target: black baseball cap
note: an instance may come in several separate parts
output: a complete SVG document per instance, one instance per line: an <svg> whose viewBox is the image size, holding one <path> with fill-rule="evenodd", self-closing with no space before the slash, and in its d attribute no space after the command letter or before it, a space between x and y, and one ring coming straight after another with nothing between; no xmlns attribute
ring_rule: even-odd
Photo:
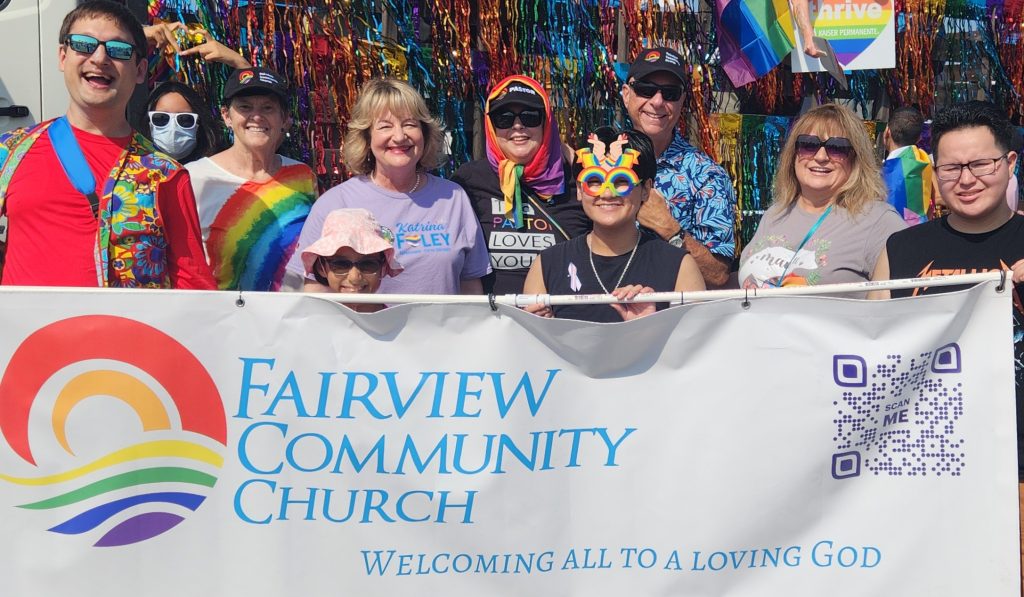
<svg viewBox="0 0 1024 597"><path fill-rule="evenodd" d="M683 59L680 54L666 47L658 47L642 50L630 67L627 76L627 81L634 79L641 80L650 75L657 72L666 72L676 77L683 84L686 80L686 74L683 67Z"/></svg>
<svg viewBox="0 0 1024 597"><path fill-rule="evenodd" d="M537 91L519 81L512 80L500 93L497 97L490 101L489 106L489 113L495 112L503 107L514 104L519 104L527 107L536 108L543 113L545 109L544 99Z"/></svg>
<svg viewBox="0 0 1024 597"><path fill-rule="evenodd" d="M289 99L289 89L287 84L279 74L272 70L260 67L238 68L230 75L224 87L223 102L226 104L236 97L250 95L263 95L270 94L278 97L286 103Z"/></svg>

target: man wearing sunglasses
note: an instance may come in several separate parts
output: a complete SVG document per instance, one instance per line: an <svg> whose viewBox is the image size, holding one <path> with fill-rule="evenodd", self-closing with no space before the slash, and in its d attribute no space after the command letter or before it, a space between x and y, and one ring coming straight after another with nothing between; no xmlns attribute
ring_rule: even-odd
<svg viewBox="0 0 1024 597"><path fill-rule="evenodd" d="M0 283L8 285L216 288L201 245L195 202L187 172L131 128L124 113L135 86L144 81L147 68L145 35L139 21L123 6L104 0L88 0L67 14L60 30L58 56L70 100L66 116L0 135L0 213L8 217L8 240L0 250L6 253ZM40 267L44 255L47 267Z"/></svg>
<svg viewBox="0 0 1024 597"><path fill-rule="evenodd" d="M721 286L727 282L735 250L734 230L736 199L732 183L724 169L684 139L677 128L681 114L683 85L688 81L682 57L671 49L660 47L643 50L632 64L621 92L625 107L634 126L652 138L656 150L658 169L653 192L639 213L638 221L675 246L685 247L695 259L708 286Z"/></svg>

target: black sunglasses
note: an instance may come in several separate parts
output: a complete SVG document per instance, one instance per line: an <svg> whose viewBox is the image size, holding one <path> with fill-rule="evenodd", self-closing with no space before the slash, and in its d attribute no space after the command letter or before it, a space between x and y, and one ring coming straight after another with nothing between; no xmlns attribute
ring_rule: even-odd
<svg viewBox="0 0 1024 597"><path fill-rule="evenodd" d="M131 59L135 51L135 47L130 43L118 40L109 40L102 42L91 36L80 34L70 34L65 38L64 43L73 50L80 53L91 55L96 51L101 44L105 47L106 53L110 58L125 61Z"/></svg>
<svg viewBox="0 0 1024 597"><path fill-rule="evenodd" d="M540 126L544 120L544 113L536 109L526 109L519 112L514 112L509 110L498 112L491 112L488 115L493 126L498 129L509 129L513 127L517 117L524 127L531 128Z"/></svg>
<svg viewBox="0 0 1024 597"><path fill-rule="evenodd" d="M680 100L682 93L682 87L678 85L661 85L645 81L633 80L629 84L633 91L640 97L647 99L654 97L660 90L663 100L670 102Z"/></svg>
<svg viewBox="0 0 1024 597"><path fill-rule="evenodd" d="M836 161L844 161L850 158L855 152L852 143L848 138L842 137L830 137L827 141L822 141L817 135L798 135L796 142L796 151L798 156L802 158L807 158L812 157L817 154L820 149L824 147L829 158Z"/></svg>
<svg viewBox="0 0 1024 597"><path fill-rule="evenodd" d="M172 117L174 117L179 127L183 129L191 129L195 127L197 123L198 115L194 113L189 113L185 112L179 113L175 113L159 111L149 111L149 117L150 123L157 128L162 128L168 125Z"/></svg>
<svg viewBox="0 0 1024 597"><path fill-rule="evenodd" d="M380 274L384 263L381 259L367 258L355 262L346 258L333 258L322 257L323 260L329 270L336 275L346 275L354 266L363 274L369 275Z"/></svg>

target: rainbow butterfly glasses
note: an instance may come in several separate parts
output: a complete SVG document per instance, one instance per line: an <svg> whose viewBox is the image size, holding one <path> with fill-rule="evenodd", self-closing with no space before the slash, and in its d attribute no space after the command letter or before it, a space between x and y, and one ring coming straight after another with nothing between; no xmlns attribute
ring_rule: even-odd
<svg viewBox="0 0 1024 597"><path fill-rule="evenodd" d="M633 168L640 153L633 149L622 149L628 141L625 135L620 135L618 139L612 143L607 154L605 145L593 134L587 139L594 149L585 148L577 150L577 161L584 166L577 178L580 189L589 196L596 197L603 195L607 191L613 196L628 196L641 181Z"/></svg>

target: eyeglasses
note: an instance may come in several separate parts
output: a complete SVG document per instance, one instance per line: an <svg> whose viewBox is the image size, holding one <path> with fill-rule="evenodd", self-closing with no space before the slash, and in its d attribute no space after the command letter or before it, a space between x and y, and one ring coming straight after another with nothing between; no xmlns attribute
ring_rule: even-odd
<svg viewBox="0 0 1024 597"><path fill-rule="evenodd" d="M682 87L677 85L661 85L645 81L633 80L629 84L635 93L640 97L647 99L654 97L660 91L664 101L670 102L680 100L682 93Z"/></svg>
<svg viewBox="0 0 1024 597"><path fill-rule="evenodd" d="M64 43L74 51L84 54L91 55L98 49L99 45L104 45L107 55L111 58L123 61L131 59L135 51L135 47L130 43L118 40L109 40L101 42L94 37L82 34L70 34L65 38Z"/></svg>
<svg viewBox="0 0 1024 597"><path fill-rule="evenodd" d="M965 167L969 169L972 175L978 177L990 175L994 173L998 164L1002 160L1007 159L1009 153L1006 153L996 158L977 159L967 163L944 164L935 167L938 179L944 181L955 181L959 180Z"/></svg>
<svg viewBox="0 0 1024 597"><path fill-rule="evenodd" d="M162 128L167 126L170 122L172 117L176 120L178 126L183 129L192 129L197 125L198 119L198 114L185 112L177 113L158 111L151 111L148 113L151 125L157 128Z"/></svg>
<svg viewBox="0 0 1024 597"><path fill-rule="evenodd" d="M816 155L822 147L824 147L828 158L835 161L845 161L856 153L851 142L848 138L842 137L830 137L827 141L822 141L818 136L812 135L798 135L796 142L796 152L798 157L803 158L810 158Z"/></svg>
<svg viewBox="0 0 1024 597"><path fill-rule="evenodd" d="M509 129L513 127L516 117L520 122L524 127L531 128L541 126L544 120L544 115L541 111L534 109L526 109L519 112L506 111L489 113L488 115L493 126L497 129Z"/></svg>
<svg viewBox="0 0 1024 597"><path fill-rule="evenodd" d="M346 275L354 266L362 273L366 275L380 275L383 265L383 261L379 259L367 258L354 262L346 258L332 258L322 257L323 262L331 272L337 275Z"/></svg>

